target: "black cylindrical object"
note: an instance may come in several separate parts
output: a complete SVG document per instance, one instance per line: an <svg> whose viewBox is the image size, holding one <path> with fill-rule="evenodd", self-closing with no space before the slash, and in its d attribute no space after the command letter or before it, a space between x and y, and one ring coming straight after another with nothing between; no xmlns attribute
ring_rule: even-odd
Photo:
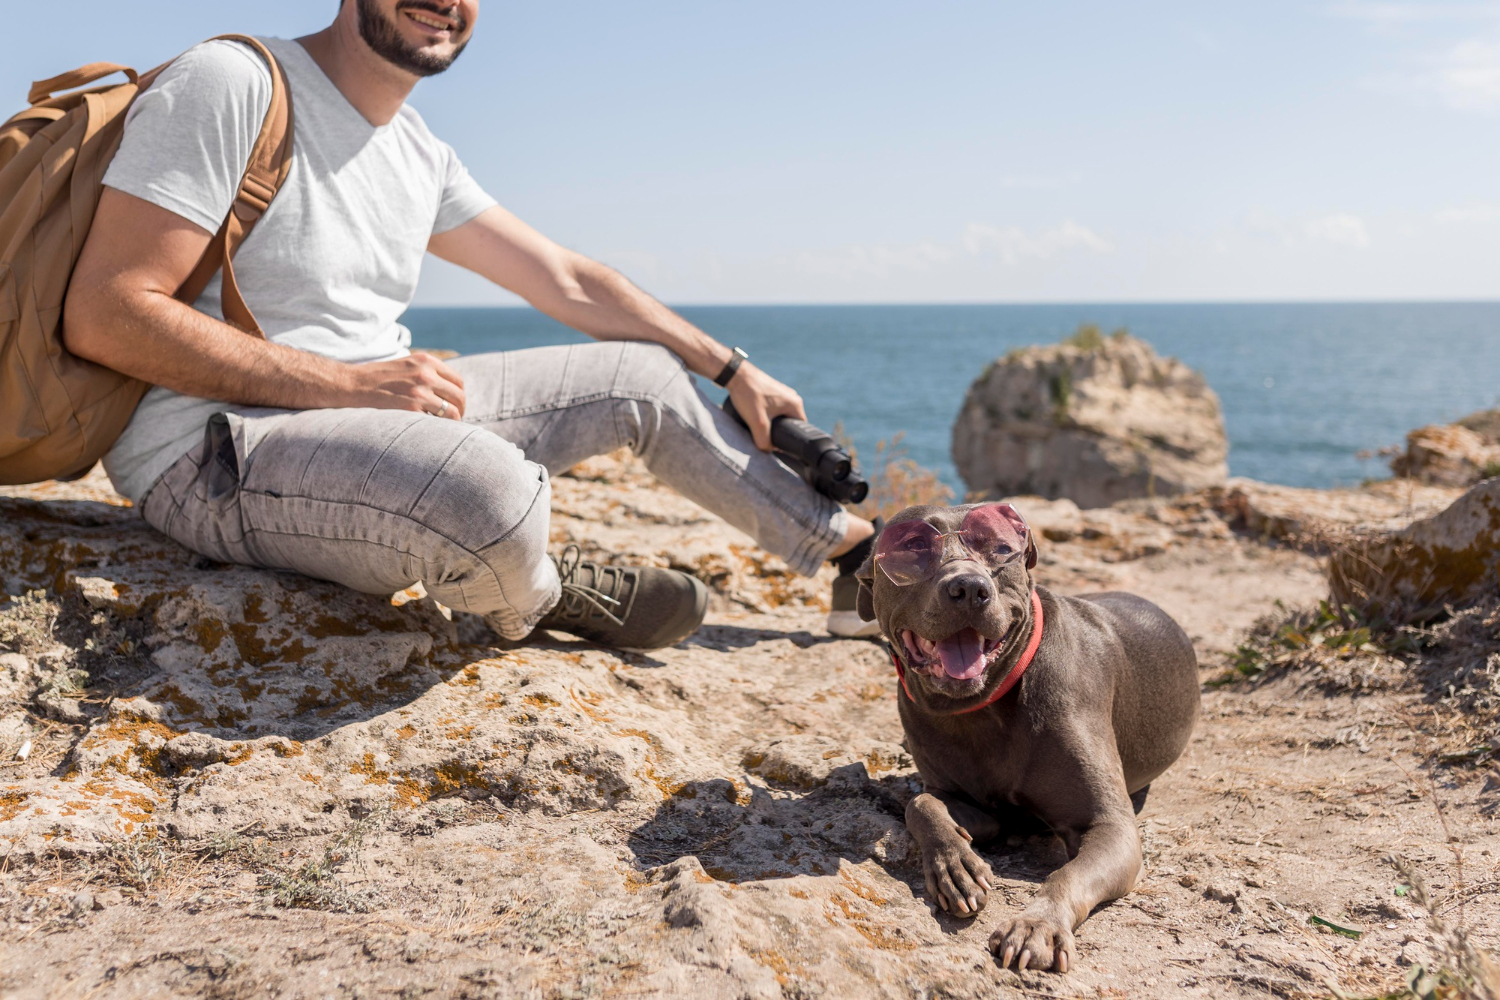
<svg viewBox="0 0 1500 1000"><path fill-rule="evenodd" d="M828 433L805 421L783 416L772 419L771 426L772 445L779 457L817 491L839 503L856 504L863 502L868 494L868 484L861 476L850 457ZM731 401L726 398L724 410L741 425L748 426Z"/></svg>

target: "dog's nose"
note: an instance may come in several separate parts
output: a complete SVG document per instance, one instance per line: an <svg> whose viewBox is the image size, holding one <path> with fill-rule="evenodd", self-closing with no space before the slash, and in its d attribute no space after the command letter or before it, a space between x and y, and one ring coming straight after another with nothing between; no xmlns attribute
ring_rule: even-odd
<svg viewBox="0 0 1500 1000"><path fill-rule="evenodd" d="M990 579L980 574L972 573L957 577L949 582L946 589L948 595L954 603L962 605L981 606L987 603L993 596L993 585Z"/></svg>

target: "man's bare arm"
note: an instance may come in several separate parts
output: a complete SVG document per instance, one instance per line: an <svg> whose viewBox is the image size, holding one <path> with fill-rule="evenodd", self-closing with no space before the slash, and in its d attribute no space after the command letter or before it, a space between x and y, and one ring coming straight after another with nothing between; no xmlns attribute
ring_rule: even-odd
<svg viewBox="0 0 1500 1000"><path fill-rule="evenodd" d="M690 369L711 379L721 371L731 354L730 350L653 298L613 269L557 244L497 205L460 227L431 237L428 249L438 257L466 268L515 293L546 314L599 340L643 340L665 345L685 361ZM800 395L751 364L744 363L728 388L739 412L745 416L758 447L770 449L769 422L773 416L788 415L806 419Z"/></svg>
<svg viewBox="0 0 1500 1000"><path fill-rule="evenodd" d="M175 300L172 296L197 263L212 236L202 228L173 213L131 195L105 187L91 229L73 275L65 305L64 340L70 352L123 373L185 394L233 403L305 409L327 407L371 407L438 412L446 400L449 415L460 418L464 404L462 380L452 369L426 354L370 365L351 365L259 339Z"/></svg>

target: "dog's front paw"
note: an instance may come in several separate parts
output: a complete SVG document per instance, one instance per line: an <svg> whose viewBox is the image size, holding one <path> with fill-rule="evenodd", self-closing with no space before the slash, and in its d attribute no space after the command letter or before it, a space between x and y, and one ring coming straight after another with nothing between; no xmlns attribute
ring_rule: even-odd
<svg viewBox="0 0 1500 1000"><path fill-rule="evenodd" d="M963 917L973 917L986 904L988 894L994 883L994 877L988 864L974 852L967 841L955 835L938 844L929 852L924 852L924 872L928 894L948 913Z"/></svg>
<svg viewBox="0 0 1500 1000"><path fill-rule="evenodd" d="M989 942L989 949L1000 957L1001 967L1008 967L1014 962L1017 970L1036 969L1067 973L1072 963L1074 948L1074 939L1070 926L1053 916L1024 913L992 933Z"/></svg>

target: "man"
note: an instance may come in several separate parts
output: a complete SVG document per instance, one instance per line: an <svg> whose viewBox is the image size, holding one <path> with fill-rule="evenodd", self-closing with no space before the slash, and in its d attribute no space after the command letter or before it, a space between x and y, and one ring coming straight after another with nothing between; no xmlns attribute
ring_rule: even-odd
<svg viewBox="0 0 1500 1000"><path fill-rule="evenodd" d="M702 623L707 591L687 574L548 557L549 476L591 455L629 446L661 480L728 520L806 575L830 558L842 569L829 628L842 635L858 631L851 572L869 549L873 526L814 492L768 454L770 418L804 413L799 395L711 339L610 269L551 242L495 203L404 101L419 79L445 70L470 41L480 0L344 0L331 27L295 41L265 40L288 77L294 110L294 160L288 179L235 258L237 281L268 338L251 337L223 322L218 277L191 307L172 299L229 209L271 97L270 69L250 48L230 41L205 43L176 61L133 105L66 302L64 336L72 352L155 385L104 462L115 485L157 529L213 559L298 571L368 592L394 592L419 579L439 602L484 616L503 637L520 640L538 626L569 632L618 648L651 649L677 642ZM413 296L423 253L428 250L495 282L601 343L465 357L450 363L406 351L411 335L397 322ZM687 372L723 378L754 439L707 402Z"/></svg>

